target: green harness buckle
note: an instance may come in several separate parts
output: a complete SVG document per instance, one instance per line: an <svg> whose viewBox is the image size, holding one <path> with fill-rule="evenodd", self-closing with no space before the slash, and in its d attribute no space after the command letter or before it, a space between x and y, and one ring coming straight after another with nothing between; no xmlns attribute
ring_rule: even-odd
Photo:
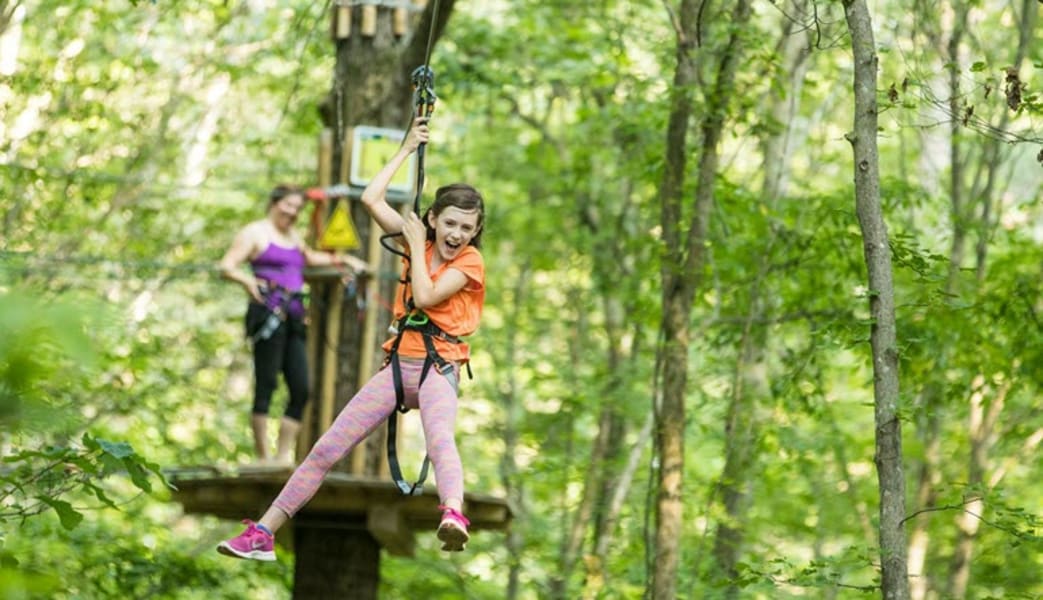
<svg viewBox="0 0 1043 600"><path fill-rule="evenodd" d="M429 317L423 311L418 311L407 316L406 325L413 326L423 326L429 323Z"/></svg>

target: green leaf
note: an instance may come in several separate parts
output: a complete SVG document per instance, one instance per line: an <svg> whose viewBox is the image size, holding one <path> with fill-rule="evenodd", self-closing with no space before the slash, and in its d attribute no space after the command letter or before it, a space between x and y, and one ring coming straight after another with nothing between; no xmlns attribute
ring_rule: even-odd
<svg viewBox="0 0 1043 600"><path fill-rule="evenodd" d="M102 451L115 457L120 459L124 459L135 455L135 453L131 445L125 442L112 442L102 439L98 439L97 441Z"/></svg>
<svg viewBox="0 0 1043 600"><path fill-rule="evenodd" d="M140 463L131 461L130 459L123 461L126 467L133 483L140 489L148 493L152 492L152 487L148 477L148 472L144 469Z"/></svg>
<svg viewBox="0 0 1043 600"><path fill-rule="evenodd" d="M116 508L116 504L110 499L107 496L101 488L90 482L85 482L84 487L94 494L98 499L99 501L112 508Z"/></svg>
<svg viewBox="0 0 1043 600"><path fill-rule="evenodd" d="M63 527L68 530L72 530L81 523L84 517L81 513L77 511L67 502L58 499L45 496L37 496L37 499L54 509L57 513Z"/></svg>
<svg viewBox="0 0 1043 600"><path fill-rule="evenodd" d="M976 61L978 62L973 63L969 70L972 72L980 72L985 71L987 67L986 63L980 61Z"/></svg>

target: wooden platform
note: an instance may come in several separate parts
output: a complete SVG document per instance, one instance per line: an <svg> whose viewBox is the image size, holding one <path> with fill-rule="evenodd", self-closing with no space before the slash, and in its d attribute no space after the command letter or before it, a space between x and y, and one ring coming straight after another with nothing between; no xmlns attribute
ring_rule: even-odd
<svg viewBox="0 0 1043 600"><path fill-rule="evenodd" d="M392 555L412 556L415 531L434 532L440 520L439 501L433 482L427 482L422 496L403 496L392 481L331 472L313 498L290 523L304 521L316 525L322 522L333 528L365 529ZM257 519L272 502L293 471L289 468L267 468L243 467L235 471L221 471L211 468L194 469L186 468L171 470L166 474L177 489L173 493L174 499L183 505L186 513L211 515L238 520L245 518ZM469 530L506 530L513 516L506 500L485 495L467 493L462 511L471 522ZM280 535L280 541L289 540L294 536Z"/></svg>

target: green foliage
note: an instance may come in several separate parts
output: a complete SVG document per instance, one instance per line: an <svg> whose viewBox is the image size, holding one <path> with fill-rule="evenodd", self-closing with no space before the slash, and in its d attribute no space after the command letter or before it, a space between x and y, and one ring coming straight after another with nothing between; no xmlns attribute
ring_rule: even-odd
<svg viewBox="0 0 1043 600"><path fill-rule="evenodd" d="M0 292L0 423L6 431L37 431L54 429L62 420L60 408L65 405L73 380L65 377L59 378L58 374L83 374L94 360L84 322L82 308L72 301L61 303L44 303L32 298L27 290ZM83 301L84 306L90 307L93 303Z"/></svg>
<svg viewBox="0 0 1043 600"><path fill-rule="evenodd" d="M274 181L312 182L319 103L329 88L333 54L322 4L192 2L44 3L26 7L16 66L0 86L0 423L3 433L1 590L31 598L201 598L286 597L292 582L291 552L274 565L229 562L212 551L231 524L181 515L169 498L157 465L231 465L249 458L250 357L242 340L243 293L217 280L213 267L239 225L262 214L264 192ZM655 495L653 450L636 435L653 404L663 245L658 200L675 54L672 16L656 1L458 3L433 57L441 97L427 164L430 180L474 182L488 198L487 308L474 343L476 381L465 381L458 431L469 491L513 495L518 555L509 554L502 533L477 532L466 556L445 558L430 533L419 533L417 559L383 558L380 593L387 596L500 598L514 565L522 598L546 598L559 581L565 597L634 598L646 587ZM686 597L864 597L876 594L877 564L870 300L881 292L867 289L862 240L850 184L850 57L839 3L819 3L814 13L757 4L721 140L704 282L692 310L681 581ZM1013 58L1010 7L979 2L972 40L954 63L944 47L952 20L902 3L880 3L881 194L894 269L910 513L923 510L931 543L925 565L932 590L944 590L967 501L981 498L968 598L1039 596L1039 466L1030 443L1039 430L1043 351L1039 296L1038 149L995 140L1037 140L1038 86L1023 68L1018 109L1009 107L1004 68ZM614 414L615 453L607 457L602 489L612 491L632 449L639 460L604 559L603 587L586 572L596 535L587 529L572 573L561 573L560 557L589 475L603 410ZM681 229L691 227L705 90L712 89L729 25L727 3L707 6L694 54L698 71ZM730 404L737 391L747 394L754 430L740 483L747 509L734 518L722 506ZM985 482L970 483L971 423L980 408L1000 407L986 450ZM714 545L721 524L738 526L743 535L734 573L720 567ZM965 157L963 214L950 205L949 135L955 122L956 155ZM913 490L929 451L941 456L933 506L920 506ZM951 270L953 218L965 225L964 261ZM960 82L956 116L944 91L950 71ZM987 250L980 275L975 262L979 239ZM994 172L984 170L993 151L1001 158Z"/></svg>
<svg viewBox="0 0 1043 600"><path fill-rule="evenodd" d="M137 489L147 493L153 492L151 477L155 476L169 486L156 464L148 462L124 442L113 443L84 434L81 446L66 447L48 446L40 450L19 450L3 458L3 463L9 468L0 475L0 500L3 504L0 514L0 523L21 520L37 515L49 507L55 511L66 529L73 529L83 521L83 513L63 498L75 495L93 496L102 506L117 508L101 486L102 480L114 474L126 475Z"/></svg>

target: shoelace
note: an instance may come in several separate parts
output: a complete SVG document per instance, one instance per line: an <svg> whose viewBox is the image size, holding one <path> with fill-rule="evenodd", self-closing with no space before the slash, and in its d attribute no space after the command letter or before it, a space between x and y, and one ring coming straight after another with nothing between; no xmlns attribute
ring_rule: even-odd
<svg viewBox="0 0 1043 600"><path fill-rule="evenodd" d="M243 519L242 523L253 529L256 533L260 534L266 538L271 536L263 530L258 527L256 522L248 519Z"/></svg>
<svg viewBox="0 0 1043 600"><path fill-rule="evenodd" d="M452 508L447 506L442 505L438 508L443 511L443 516L444 518L447 514L455 519L459 520L461 522L466 526L470 526L470 521L460 512Z"/></svg>

